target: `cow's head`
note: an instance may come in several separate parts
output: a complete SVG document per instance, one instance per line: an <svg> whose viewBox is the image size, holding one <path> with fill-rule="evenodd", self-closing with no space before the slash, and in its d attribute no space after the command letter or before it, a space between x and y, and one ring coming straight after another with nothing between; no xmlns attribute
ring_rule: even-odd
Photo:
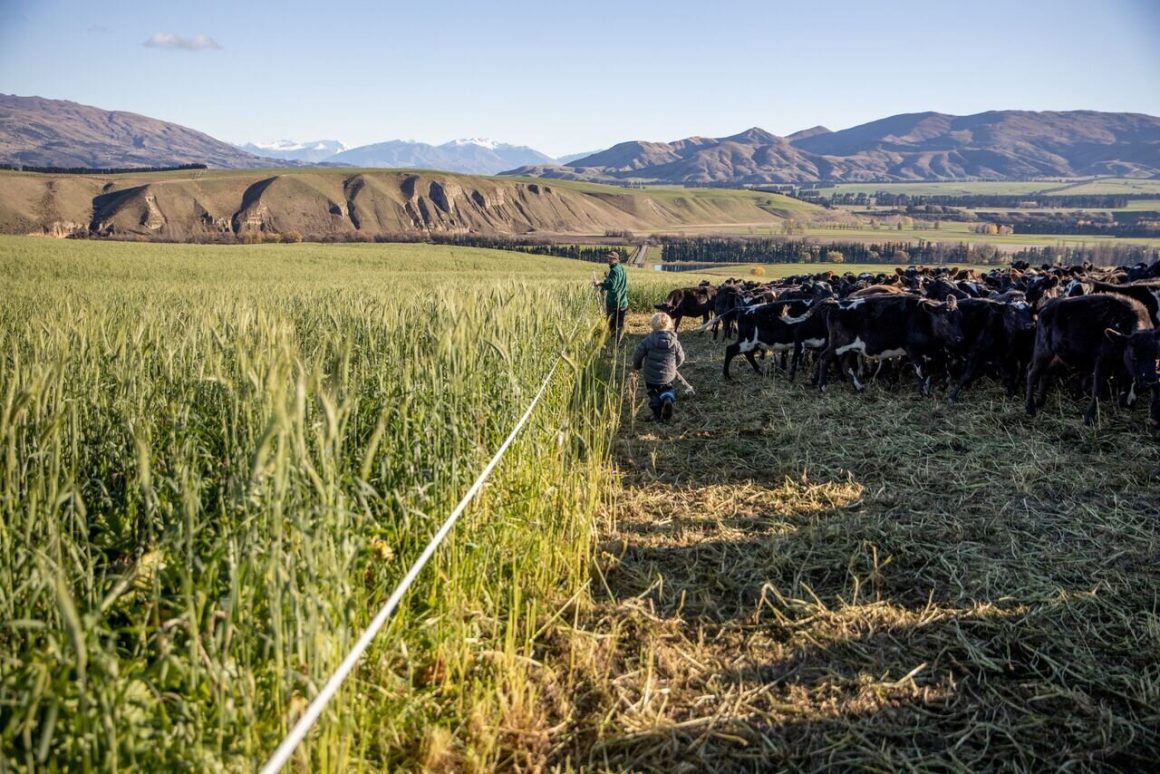
<svg viewBox="0 0 1160 774"><path fill-rule="evenodd" d="M1124 334L1112 328L1107 328L1104 335L1123 350L1123 362L1139 389L1147 390L1160 386L1157 376L1156 360L1160 355L1160 330L1138 330L1128 334Z"/></svg>
<svg viewBox="0 0 1160 774"><path fill-rule="evenodd" d="M1054 275L1049 275L1037 278L1030 283L1026 289L1027 302L1038 308L1042 304L1038 303L1046 298L1054 297L1055 293L1050 292L1059 285L1059 278Z"/></svg>
<svg viewBox="0 0 1160 774"><path fill-rule="evenodd" d="M952 295L948 295L944 303L935 303L925 302L922 306L932 317L932 325L934 334L949 345L953 347L961 346L965 338L961 328L962 318L962 313L956 298Z"/></svg>
<svg viewBox="0 0 1160 774"><path fill-rule="evenodd" d="M1023 301L1012 301L1003 305L1003 324L1006 332L1012 339L1032 333L1035 329L1036 325L1031 306Z"/></svg>

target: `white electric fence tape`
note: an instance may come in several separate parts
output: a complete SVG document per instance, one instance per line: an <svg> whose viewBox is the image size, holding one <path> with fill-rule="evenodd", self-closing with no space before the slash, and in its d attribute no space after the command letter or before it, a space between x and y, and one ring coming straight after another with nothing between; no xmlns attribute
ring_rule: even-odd
<svg viewBox="0 0 1160 774"><path fill-rule="evenodd" d="M519 421L474 483L448 517L342 662L261 770L262 774L277 774L286 763L344 681L357 664L364 652L390 616L421 570L482 486L528 419L541 398L560 363L558 359Z"/></svg>

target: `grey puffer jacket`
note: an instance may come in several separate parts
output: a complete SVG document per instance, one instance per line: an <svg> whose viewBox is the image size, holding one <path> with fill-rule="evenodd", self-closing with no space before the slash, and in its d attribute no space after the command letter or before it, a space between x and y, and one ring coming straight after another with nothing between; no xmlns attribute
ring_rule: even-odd
<svg viewBox="0 0 1160 774"><path fill-rule="evenodd" d="M633 355L632 365L635 370L639 370L643 367L643 373L646 384L668 384L676 378L678 367L685 361L685 354L675 333L671 331L653 331L636 348Z"/></svg>

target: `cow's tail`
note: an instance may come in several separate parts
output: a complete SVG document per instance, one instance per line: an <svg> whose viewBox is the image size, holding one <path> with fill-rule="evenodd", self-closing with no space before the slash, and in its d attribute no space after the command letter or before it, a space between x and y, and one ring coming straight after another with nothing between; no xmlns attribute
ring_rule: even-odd
<svg viewBox="0 0 1160 774"><path fill-rule="evenodd" d="M732 316L735 310L730 310L719 316L712 317L710 320L693 329L692 332L703 332L718 323L723 322Z"/></svg>

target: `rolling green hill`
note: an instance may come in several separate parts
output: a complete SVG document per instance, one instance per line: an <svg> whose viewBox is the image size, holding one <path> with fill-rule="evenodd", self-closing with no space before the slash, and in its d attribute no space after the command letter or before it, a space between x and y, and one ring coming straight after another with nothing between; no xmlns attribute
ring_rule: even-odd
<svg viewBox="0 0 1160 774"><path fill-rule="evenodd" d="M0 172L0 233L133 238L190 241L259 235L263 238L293 234L307 239L370 238L382 234L468 233L506 235L604 234L609 231L652 231L700 226L777 225L789 215L806 222L826 212L819 207L774 194L732 190L638 189L540 180L467 176L428 171L343 169L186 171L107 175L60 175L14 172Z"/></svg>

